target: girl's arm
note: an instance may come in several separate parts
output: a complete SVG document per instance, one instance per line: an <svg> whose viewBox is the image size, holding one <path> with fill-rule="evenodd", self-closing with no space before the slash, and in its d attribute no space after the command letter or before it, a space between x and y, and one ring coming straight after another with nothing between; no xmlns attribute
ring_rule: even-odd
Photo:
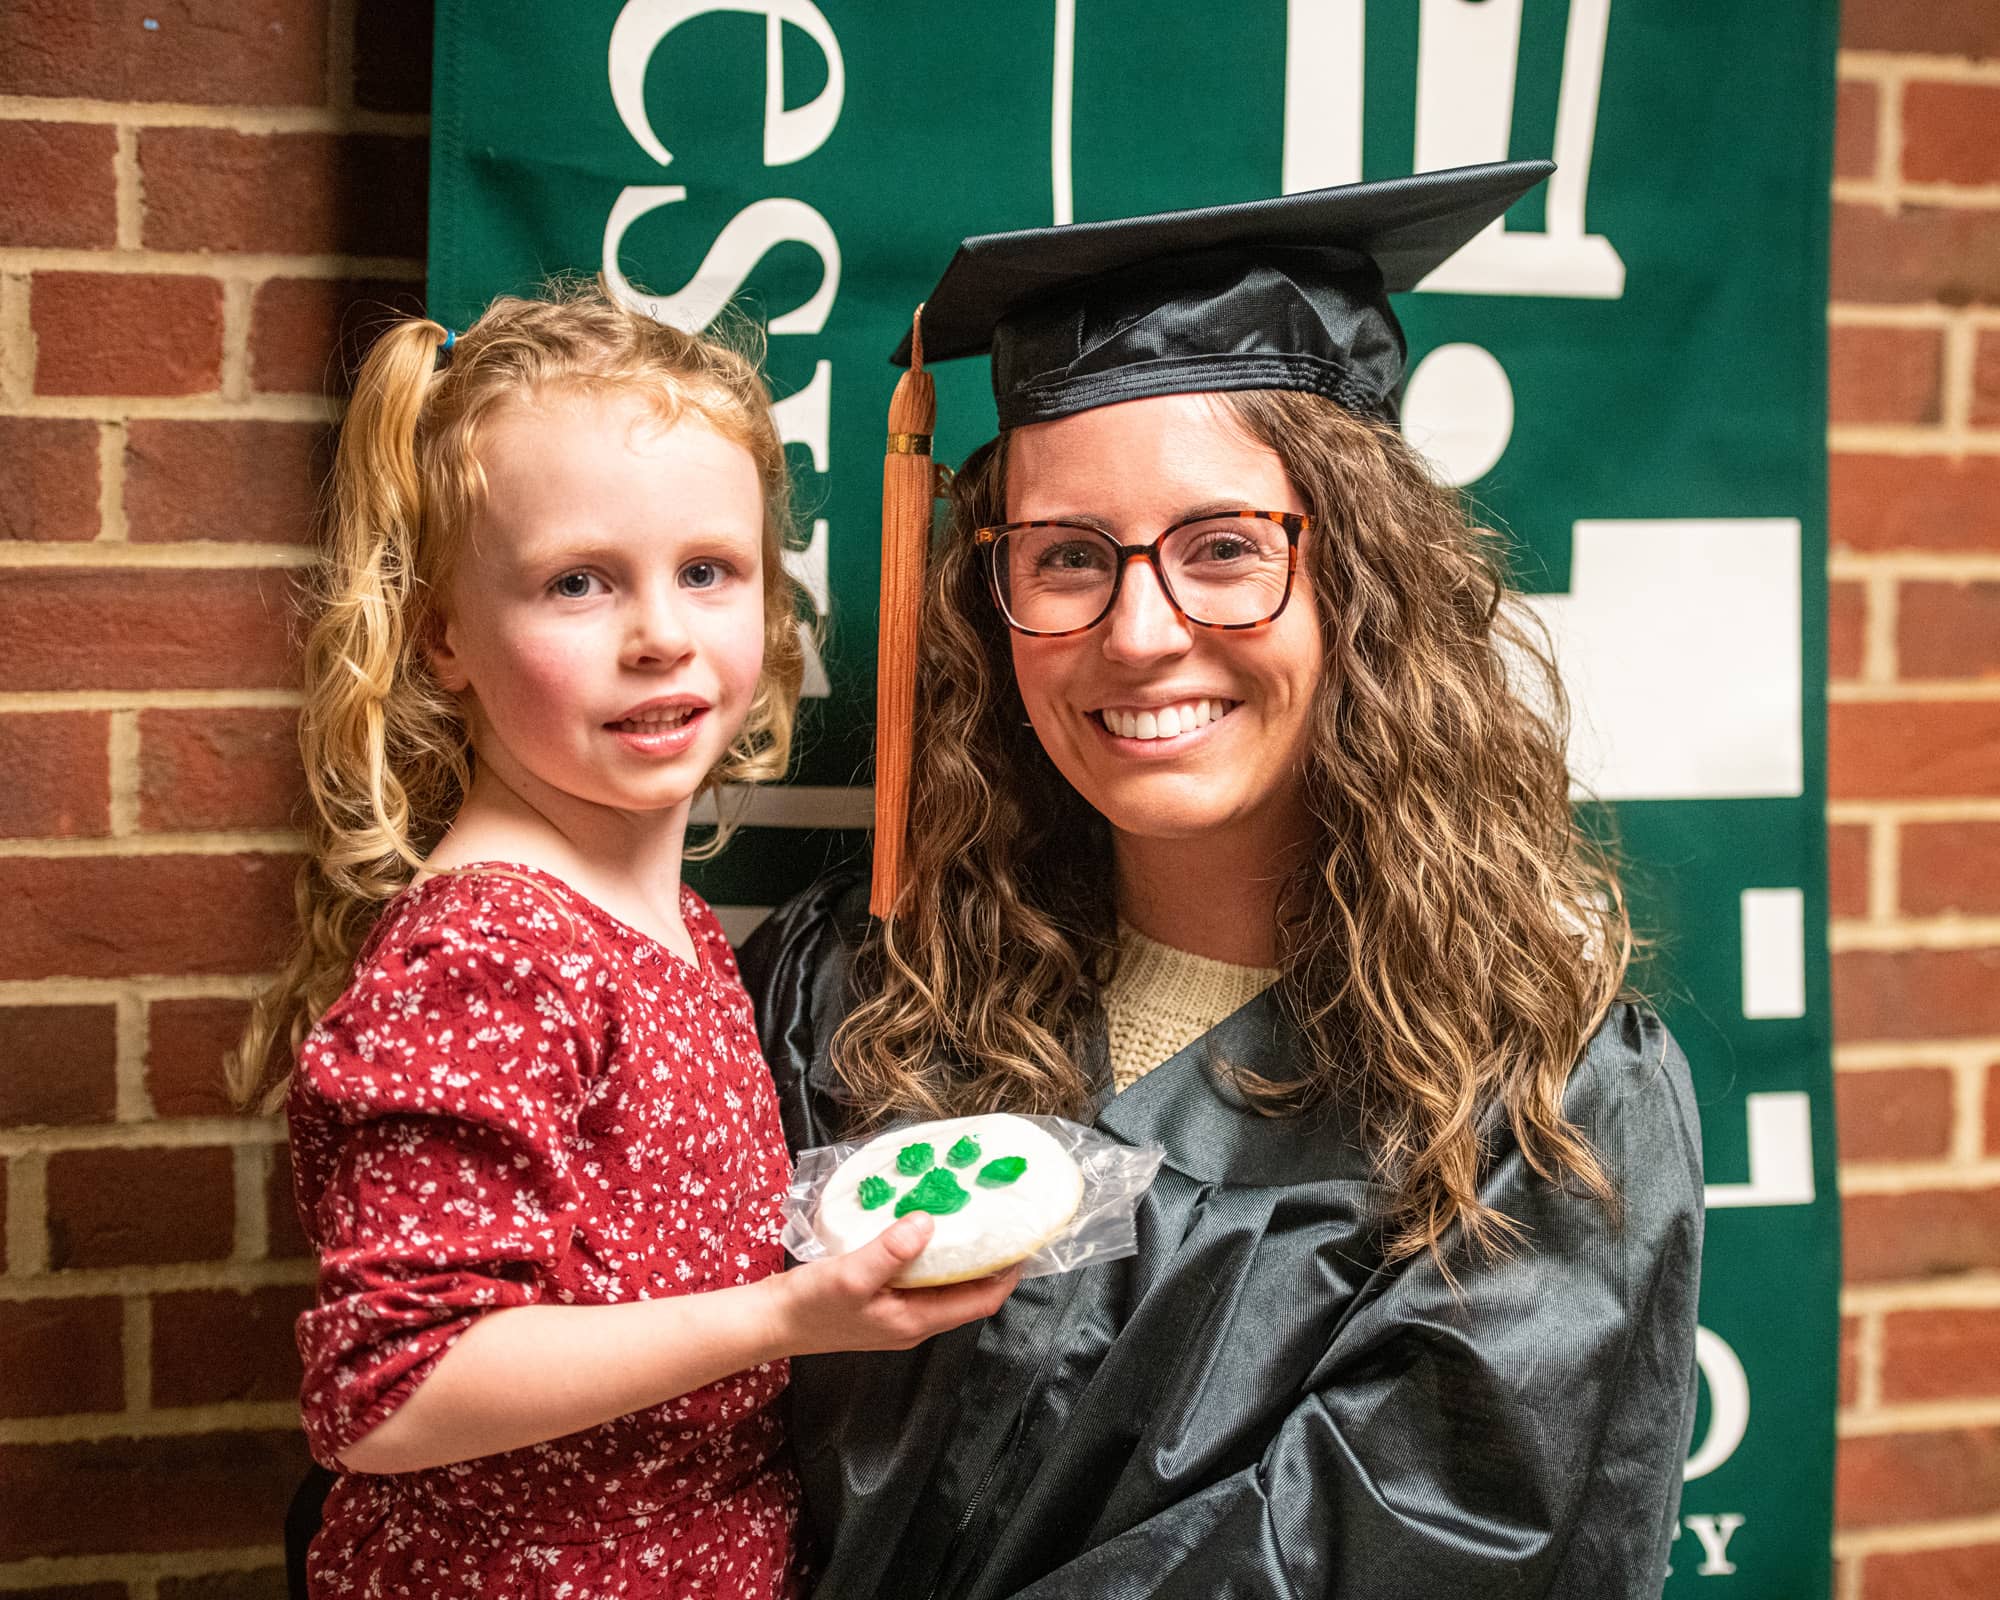
<svg viewBox="0 0 2000 1600"><path fill-rule="evenodd" d="M1017 1281L1014 1273L939 1289L898 1291L887 1282L928 1243L932 1223L919 1215L903 1219L866 1247L751 1284L687 1296L603 1306L530 1305L488 1313L467 1330L396 1410L340 1454L345 1470L386 1475L419 1470L536 1444L659 1404L749 1367L793 1355L840 1349L901 1349L996 1310Z"/></svg>

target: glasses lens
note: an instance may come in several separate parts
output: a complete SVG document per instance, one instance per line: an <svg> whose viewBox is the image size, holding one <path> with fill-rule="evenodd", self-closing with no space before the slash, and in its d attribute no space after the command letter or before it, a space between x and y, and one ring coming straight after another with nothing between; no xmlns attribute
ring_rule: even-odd
<svg viewBox="0 0 2000 1600"><path fill-rule="evenodd" d="M1093 529L1058 524L1014 529L1000 536L994 544L993 569L1001 605L1017 626L1036 632L1061 632L1091 626L1105 609L1115 586L1118 561L1116 544Z"/></svg>
<svg viewBox="0 0 2000 1600"><path fill-rule="evenodd" d="M1161 559L1169 585L1183 610L1194 620L1217 625L1254 624L1275 615L1286 598L1290 572L1290 544L1283 525L1262 518L1231 516L1205 520L1174 530L1161 547Z"/></svg>

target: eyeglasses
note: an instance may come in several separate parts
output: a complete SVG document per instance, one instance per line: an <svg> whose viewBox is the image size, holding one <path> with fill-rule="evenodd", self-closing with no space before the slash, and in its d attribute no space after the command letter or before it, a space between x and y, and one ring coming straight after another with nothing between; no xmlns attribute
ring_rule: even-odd
<svg viewBox="0 0 2000 1600"><path fill-rule="evenodd" d="M1170 606L1188 623L1216 629L1250 629L1273 622L1286 607L1296 569L1298 539L1312 524L1305 514L1246 510L1191 517L1171 526L1150 544L1126 546L1098 527L1067 521L1024 521L976 529L974 541L988 549L991 590L1006 621L1018 632L1047 638L1084 632L1102 622L1115 606L1126 568L1136 560L1150 563Z"/></svg>

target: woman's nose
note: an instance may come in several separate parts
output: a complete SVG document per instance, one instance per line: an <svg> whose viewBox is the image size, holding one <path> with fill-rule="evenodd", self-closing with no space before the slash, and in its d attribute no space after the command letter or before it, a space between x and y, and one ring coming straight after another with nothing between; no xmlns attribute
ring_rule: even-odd
<svg viewBox="0 0 2000 1600"><path fill-rule="evenodd" d="M1116 603L1105 621L1103 646L1106 656L1118 660L1142 660L1183 652L1192 644L1191 628L1169 600L1153 563L1142 555L1127 557L1127 565Z"/></svg>

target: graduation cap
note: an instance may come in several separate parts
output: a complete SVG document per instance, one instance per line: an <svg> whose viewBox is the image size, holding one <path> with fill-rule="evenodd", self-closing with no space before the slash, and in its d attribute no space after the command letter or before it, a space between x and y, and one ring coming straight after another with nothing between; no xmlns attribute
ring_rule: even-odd
<svg viewBox="0 0 2000 1600"><path fill-rule="evenodd" d="M892 359L909 368L892 399L884 483L883 578L878 675L875 865L870 910L886 917L896 902L906 825L918 610L935 475L930 456L936 397L924 362L990 353L1000 427L1009 429L1127 400L1183 393L1277 389L1316 393L1360 414L1394 422L1407 348L1388 295L1411 289L1555 169L1545 160L1481 165L1146 217L986 234L965 239Z"/></svg>

